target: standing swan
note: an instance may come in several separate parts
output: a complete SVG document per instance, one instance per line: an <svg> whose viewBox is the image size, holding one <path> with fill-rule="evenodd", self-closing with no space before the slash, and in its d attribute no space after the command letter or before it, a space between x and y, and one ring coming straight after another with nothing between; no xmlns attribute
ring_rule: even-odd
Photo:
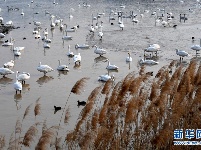
<svg viewBox="0 0 201 150"><path fill-rule="evenodd" d="M54 70L49 66L47 65L41 65L41 63L40 61L38 68L37 66L37 70L44 73L44 75L47 75L45 74Z"/></svg>
<svg viewBox="0 0 201 150"><path fill-rule="evenodd" d="M131 58L129 51L128 54L130 56L126 57L126 62L131 62L132 60L132 56Z"/></svg>
<svg viewBox="0 0 201 150"><path fill-rule="evenodd" d="M22 81L22 84L25 84L25 80L31 79L30 78L30 73L24 72L23 72L19 75L18 75L17 79L19 80L17 81Z"/></svg>
<svg viewBox="0 0 201 150"><path fill-rule="evenodd" d="M69 71L69 69L67 65L61 65L61 60L57 60L59 61L59 64L57 68L58 71Z"/></svg>
<svg viewBox="0 0 201 150"><path fill-rule="evenodd" d="M22 89L22 84L19 82L17 77L18 71L16 71L16 81L13 85L13 86L16 91L16 95L18 90L19 92L20 90L20 94Z"/></svg>
<svg viewBox="0 0 201 150"><path fill-rule="evenodd" d="M5 77L5 75L11 74L15 73L14 72L7 68L0 68L0 75L4 75L2 76Z"/></svg>

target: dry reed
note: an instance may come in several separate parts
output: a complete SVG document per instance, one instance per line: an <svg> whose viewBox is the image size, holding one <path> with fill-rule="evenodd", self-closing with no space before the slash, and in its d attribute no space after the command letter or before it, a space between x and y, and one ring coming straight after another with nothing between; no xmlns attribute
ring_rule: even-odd
<svg viewBox="0 0 201 150"><path fill-rule="evenodd" d="M67 124L69 120L70 116L70 110L69 106L66 110L65 114L64 123Z"/></svg>
<svg viewBox="0 0 201 150"><path fill-rule="evenodd" d="M0 149L2 149L6 146L5 137L5 136L0 135Z"/></svg>
<svg viewBox="0 0 201 150"><path fill-rule="evenodd" d="M53 126L49 128L42 133L42 135L39 140L35 148L35 150L44 150L48 149L49 145L50 147L51 141L53 138L53 137L57 136L56 135L56 134L55 130L59 128L61 128L57 126Z"/></svg>
<svg viewBox="0 0 201 150"><path fill-rule="evenodd" d="M25 134L23 139L22 143L25 147L29 147L30 148L31 141L32 143L34 140L35 135L36 136L38 132L37 127L38 124L39 126L39 123L36 123L30 127Z"/></svg>
<svg viewBox="0 0 201 150"><path fill-rule="evenodd" d="M30 110L30 108L32 104L30 104L26 109L23 116L23 121L28 114Z"/></svg>
<svg viewBox="0 0 201 150"><path fill-rule="evenodd" d="M83 78L77 81L73 87L72 86L71 92L75 94L80 94L82 89L86 82L86 80L90 79L86 77Z"/></svg>
<svg viewBox="0 0 201 150"><path fill-rule="evenodd" d="M41 104L39 103L40 97L36 100L35 108L34 106L34 112L35 116L39 115L40 114Z"/></svg>

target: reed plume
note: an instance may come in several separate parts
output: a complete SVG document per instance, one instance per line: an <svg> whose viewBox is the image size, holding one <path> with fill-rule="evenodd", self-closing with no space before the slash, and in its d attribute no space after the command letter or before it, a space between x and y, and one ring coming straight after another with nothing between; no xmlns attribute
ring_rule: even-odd
<svg viewBox="0 0 201 150"><path fill-rule="evenodd" d="M29 147L30 148L31 141L32 143L34 140L35 135L36 136L38 132L37 127L38 124L39 126L39 123L36 123L30 127L25 134L23 139L22 143L25 147Z"/></svg>
<svg viewBox="0 0 201 150"><path fill-rule="evenodd" d="M102 94L106 94L107 95L111 89L111 87L113 83L113 81L111 80L107 80L105 83L105 84L101 92Z"/></svg>
<svg viewBox="0 0 201 150"><path fill-rule="evenodd" d="M30 104L26 109L23 116L23 121L28 114L30 110L30 108L32 104Z"/></svg>
<svg viewBox="0 0 201 150"><path fill-rule="evenodd" d="M83 77L83 78L77 81L73 87L72 86L71 92L75 94L81 94L81 90L85 84L86 82L86 80L90 79L86 77Z"/></svg>
<svg viewBox="0 0 201 150"><path fill-rule="evenodd" d="M146 67L145 65L141 65L139 72L140 77L141 76L144 75Z"/></svg>
<svg viewBox="0 0 201 150"><path fill-rule="evenodd" d="M46 118L43 123L42 128L42 133L48 129L47 127L47 123L45 122L47 122L47 118Z"/></svg>
<svg viewBox="0 0 201 150"><path fill-rule="evenodd" d="M35 109L34 107L34 112L35 116L39 115L40 114L41 104L39 103L40 97L36 100Z"/></svg>
<svg viewBox="0 0 201 150"><path fill-rule="evenodd" d="M22 127L22 125L19 119L17 119L15 127L15 134L20 133L21 133Z"/></svg>
<svg viewBox="0 0 201 150"><path fill-rule="evenodd" d="M42 133L42 135L39 140L35 148L35 150L44 150L48 149L48 146L50 146L51 141L56 135L55 129L61 128L58 126L53 126L49 128Z"/></svg>
<svg viewBox="0 0 201 150"><path fill-rule="evenodd" d="M69 120L70 116L70 110L69 106L66 110L65 114L64 123L67 124Z"/></svg>
<svg viewBox="0 0 201 150"><path fill-rule="evenodd" d="M98 111L95 111L92 117L91 123L92 129L92 130L96 130L97 128L98 122L98 118L99 116Z"/></svg>
<svg viewBox="0 0 201 150"><path fill-rule="evenodd" d="M5 136L0 135L0 149L3 149L4 148L6 144L5 140Z"/></svg>
<svg viewBox="0 0 201 150"><path fill-rule="evenodd" d="M151 91L149 99L152 101L156 99L159 93L159 91L158 93L159 87L157 83L153 82L152 84Z"/></svg>

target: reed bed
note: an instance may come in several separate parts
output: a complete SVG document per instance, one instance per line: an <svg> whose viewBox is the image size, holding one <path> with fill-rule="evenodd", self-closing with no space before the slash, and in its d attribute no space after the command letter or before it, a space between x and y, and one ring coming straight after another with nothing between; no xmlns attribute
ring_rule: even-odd
<svg viewBox="0 0 201 150"><path fill-rule="evenodd" d="M183 146L173 145L175 129L199 129L201 126L201 65L199 61L193 60L187 65L177 64L177 62L173 61L167 66L161 67L154 77L146 73L146 67L142 66L138 74L131 72L123 79L115 84L113 81L109 80L103 85L95 88L90 94L87 100L86 106L81 111L76 124L74 130L65 132L68 134L59 136L58 131L63 130L70 117L69 106L66 110L68 100L70 99L70 95L67 99L65 106L65 114L64 123L47 128L46 120L34 123L27 131L23 137L21 133L22 124L29 112L32 105L28 106L24 113L22 121L17 120L15 130L15 138L12 133L10 140L8 149L23 149L23 147L28 147L38 149L36 150L55 149L95 149L99 150L106 149L161 149L167 150L172 149L180 149L187 150L192 149L196 150L201 149L197 146ZM76 83L70 92L76 94L81 94L81 91L87 78L83 78ZM40 97L36 102L34 109L35 116L40 115ZM0 136L0 148L6 147L6 142L4 136ZM105 102L100 106L98 106L103 98ZM193 138L190 140L195 141L197 139ZM38 132L40 127L42 132ZM184 138L183 140L189 140Z"/></svg>

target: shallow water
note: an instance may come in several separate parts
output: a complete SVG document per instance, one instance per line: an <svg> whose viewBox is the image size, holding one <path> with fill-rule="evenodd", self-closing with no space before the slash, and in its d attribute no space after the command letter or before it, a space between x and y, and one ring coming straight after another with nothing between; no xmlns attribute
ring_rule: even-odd
<svg viewBox="0 0 201 150"><path fill-rule="evenodd" d="M147 66L145 71L154 71L154 75L162 66L169 64L173 60L179 60L179 56L176 55L175 49L183 49L189 53L191 57L183 58L187 64L194 56L195 52L189 49L192 44L200 44L200 20L201 16L199 7L195 5L194 1L189 1L183 4L177 1L166 3L140 3L128 1L125 9L120 9L121 1L102 1L102 3L95 1L86 1L92 6L89 8L77 7L84 2L78 1L69 1L63 0L57 1L59 5L53 5L53 2L35 0L33 4L30 3L29 8L26 1L8 0L0 2L2 11L0 13L5 22L12 20L15 27L21 27L18 29L13 29L2 41L9 39L11 36L15 41L14 46L25 46L20 57L14 57L13 52L9 47L0 46L0 65L13 59L15 60L15 65L12 71L29 72L32 77L24 84L22 93L16 95L13 86L15 79L15 74L9 75L5 78L0 77L0 135L6 135L7 142L15 127L16 119L22 119L25 109L31 104L31 108L29 113L24 120L22 125L23 133L33 124L38 121L40 122L46 119L48 127L58 124L63 111L58 111L55 115L53 105L64 107L68 96L74 84L83 77L90 77L80 95L71 94L70 98L67 104L69 106L71 116L68 126L63 127L65 133L73 129L79 114L83 107L77 107L77 100L86 100L92 90L103 83L98 81L98 75L107 74L106 68L107 64L104 60L108 58L112 64L119 66L119 72L111 72L116 78L115 82L119 81L129 73L133 71L138 72L140 66L137 62L143 57L144 53L143 49L150 44L157 43L161 46L161 50L158 55L159 64L154 66ZM68 28L78 24L81 27L75 32L70 32L67 34L73 36L73 40L63 42L62 39L63 34L58 27L51 31L49 15L44 13L46 9L53 14L58 16L64 20L63 22L68 24ZM108 22L110 8L114 10L116 8L128 14L132 11L139 15L139 8L144 17L137 16L139 24L133 24L129 18L124 19L125 27L123 31L119 28L117 20ZM171 25L176 24L178 25L176 29L172 27L164 27L154 23L155 19L151 14L154 10L159 10L156 8L165 8L165 12L172 12L175 18L172 21ZM48 36L52 41L50 49L44 49L42 40L34 39L32 32L35 26L32 21L39 21L42 23L41 28L41 35L45 28L48 28ZM102 16L99 21L103 21L103 37L102 42L95 32L94 36L89 35L89 26L92 22L92 14L95 15L104 11L106 16ZM91 46L95 44L106 49L108 52L104 57L100 57L93 52L94 48L86 49L74 49L75 44L83 44L85 43ZM66 56L69 44L71 45L71 49L75 54L80 53L82 57L81 66L77 67L74 64L72 59ZM46 77L36 69L39 63L50 65L55 71L48 73ZM59 58L63 64L69 65L70 71L65 74L56 70ZM34 111L35 102L40 96L41 114L35 118ZM188 21L179 23L179 14L187 14ZM133 60L129 65L125 60L130 50ZM7 11L7 6L21 9L18 11ZM73 15L73 19L69 20L70 8L74 8ZM20 14L22 8L24 12L24 18ZM144 13L144 10L150 10L150 13ZM195 37L194 43L192 43L191 37ZM190 7L194 12L189 12ZM114 25L109 24L113 22ZM39 12L39 14L34 13Z"/></svg>

